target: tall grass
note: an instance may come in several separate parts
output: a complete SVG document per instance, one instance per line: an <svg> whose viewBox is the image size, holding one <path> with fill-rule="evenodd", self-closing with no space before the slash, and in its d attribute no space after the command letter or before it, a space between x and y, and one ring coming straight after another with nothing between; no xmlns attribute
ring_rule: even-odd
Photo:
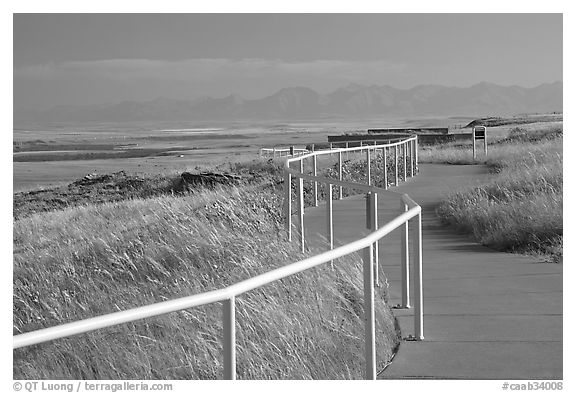
<svg viewBox="0 0 576 393"><path fill-rule="evenodd" d="M490 134L490 129L488 132L488 156L484 155L483 147L479 141L477 141L477 156L474 160L472 153L472 142L454 142L443 145L421 146L418 154L419 162L424 163L440 163L466 165L469 164L486 164L491 165L512 156L516 156L518 151L518 145L522 144L530 149L530 145L534 143L536 144L552 142L562 137L563 130L561 125L554 124L554 125L543 126L530 130L518 127L511 127L505 136L501 137L495 137Z"/></svg>
<svg viewBox="0 0 576 393"><path fill-rule="evenodd" d="M283 241L280 196L271 189L225 187L182 197L167 196L72 208L61 211L36 214L14 222L14 291L13 312L14 334L219 288L300 259L296 245ZM320 379L361 378L364 370L362 281L361 262L355 255L337 261L334 265L317 268L237 297L237 366L239 379ZM14 351L14 379L218 379L222 374L221 307L215 304L125 324ZM376 300L378 361L381 368L389 360L398 340L393 318L385 301L386 294L380 289Z"/></svg>
<svg viewBox="0 0 576 393"><path fill-rule="evenodd" d="M444 221L472 234L481 243L499 250L540 254L551 261L561 261L563 232L562 213L563 194L562 165L562 140L561 133L556 132L537 135L527 135L514 129L508 138L490 148L489 158L484 161L496 176L488 183L451 194L439 207L437 212ZM446 156L439 149L438 160L442 159Z"/></svg>

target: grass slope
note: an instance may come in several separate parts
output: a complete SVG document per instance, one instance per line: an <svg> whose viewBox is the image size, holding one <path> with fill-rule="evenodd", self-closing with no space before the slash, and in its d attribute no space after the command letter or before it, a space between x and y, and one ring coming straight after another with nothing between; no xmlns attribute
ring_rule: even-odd
<svg viewBox="0 0 576 393"><path fill-rule="evenodd" d="M14 286L13 319L15 334L218 288L301 259L296 245L283 241L280 194L273 187L245 186L200 191L188 196L166 196L68 208L61 211L34 214L14 222ZM270 379L316 379L361 378L364 371L361 260L352 255L330 266L321 267L240 296L237 300L237 364L239 378ZM221 308L218 304L202 307L105 329L14 351L14 379L218 379L222 374ZM381 368L389 360L398 342L393 317L385 301L386 293L379 290L376 300L378 361Z"/></svg>
<svg viewBox="0 0 576 393"><path fill-rule="evenodd" d="M519 128L512 129L508 137L489 147L489 158L483 160L496 176L488 183L451 194L436 210L445 222L473 235L481 243L502 251L507 251L539 254L552 261L562 261L563 222L562 217L563 190L562 167L563 158L562 147L562 130L555 127L530 134ZM464 160L460 148L449 147L429 153L429 161L441 161L451 158L448 162Z"/></svg>
<svg viewBox="0 0 576 393"><path fill-rule="evenodd" d="M419 162L424 163L440 163L464 165L475 164L486 164L490 166L497 165L496 163L511 156L517 156L521 153L523 148L531 149L532 145L547 141L556 140L562 137L563 130L561 126L540 125L539 127L530 129L515 127L509 128L504 137L495 137L491 135L490 130L488 130L488 156L484 155L482 141L477 141L477 155L476 159L473 158L471 141L463 143L459 142L449 143L444 145L424 146L420 146L419 155Z"/></svg>
<svg viewBox="0 0 576 393"><path fill-rule="evenodd" d="M13 215L15 220L41 212L60 210L76 206L84 206L108 202L148 198L165 195L183 194L182 180L179 173L175 171L159 175L120 172L95 175L93 181L85 181L81 179L71 183L57 187L53 187L16 192L13 199ZM256 160L246 160L237 162L228 162L211 165L196 166L192 172L205 171L209 172L213 171L237 175L240 179L239 184L244 185L251 185L265 182L269 183L280 182L282 178L282 168L279 162Z"/></svg>

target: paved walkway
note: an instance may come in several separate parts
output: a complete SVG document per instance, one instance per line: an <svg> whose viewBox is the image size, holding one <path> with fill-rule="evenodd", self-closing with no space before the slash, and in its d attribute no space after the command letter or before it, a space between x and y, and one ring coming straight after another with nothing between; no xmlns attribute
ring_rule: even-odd
<svg viewBox="0 0 576 393"><path fill-rule="evenodd" d="M423 209L424 342L403 341L393 363L378 377L391 379L408 378L469 379L562 379L562 264L541 263L538 259L497 252L473 242L469 237L441 226L433 211L444 195L466 184L481 182L487 176L485 168L478 166L430 165L422 165L418 176L399 186L396 190L409 194ZM363 197L358 196L334 202L335 239L344 244L366 234ZM400 237L397 229L380 244L380 268L388 279L391 304L400 303ZM322 206L306 210L305 222L308 239L325 233L325 208ZM403 337L413 333L413 318L411 310L395 310ZM379 199L379 223L398 213L401 205L397 202Z"/></svg>

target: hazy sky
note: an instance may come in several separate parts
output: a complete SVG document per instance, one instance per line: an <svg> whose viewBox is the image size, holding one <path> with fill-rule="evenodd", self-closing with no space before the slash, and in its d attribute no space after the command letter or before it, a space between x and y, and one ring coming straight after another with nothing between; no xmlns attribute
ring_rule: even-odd
<svg viewBox="0 0 576 393"><path fill-rule="evenodd" d="M400 88L409 88L419 84L439 84L451 86L468 86L483 81L507 85L533 86L546 82L562 80L562 14L180 14L15 14L14 19L14 100L16 108L43 108L63 104L84 104L153 99L158 97L193 98L205 95L219 97L235 92L246 98L255 98L270 94L283 87L308 86L323 93L351 83L389 85Z"/></svg>

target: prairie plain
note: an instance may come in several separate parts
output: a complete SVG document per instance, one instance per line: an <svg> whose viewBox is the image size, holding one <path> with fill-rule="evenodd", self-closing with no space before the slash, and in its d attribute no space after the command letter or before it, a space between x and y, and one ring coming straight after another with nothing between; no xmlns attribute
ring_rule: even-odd
<svg viewBox="0 0 576 393"><path fill-rule="evenodd" d="M14 192L65 184L91 173L107 173L123 170L127 172L157 174L193 169L198 165L255 158L262 147L284 147L294 145L303 148L306 144L326 142L326 135L363 131L369 128L386 127L428 127L441 126L460 127L474 119L467 117L424 117L420 118L389 118L348 120L332 119L304 122L213 122L209 123L179 122L163 122L68 124L23 124L15 126L13 137L14 170L13 183Z"/></svg>

